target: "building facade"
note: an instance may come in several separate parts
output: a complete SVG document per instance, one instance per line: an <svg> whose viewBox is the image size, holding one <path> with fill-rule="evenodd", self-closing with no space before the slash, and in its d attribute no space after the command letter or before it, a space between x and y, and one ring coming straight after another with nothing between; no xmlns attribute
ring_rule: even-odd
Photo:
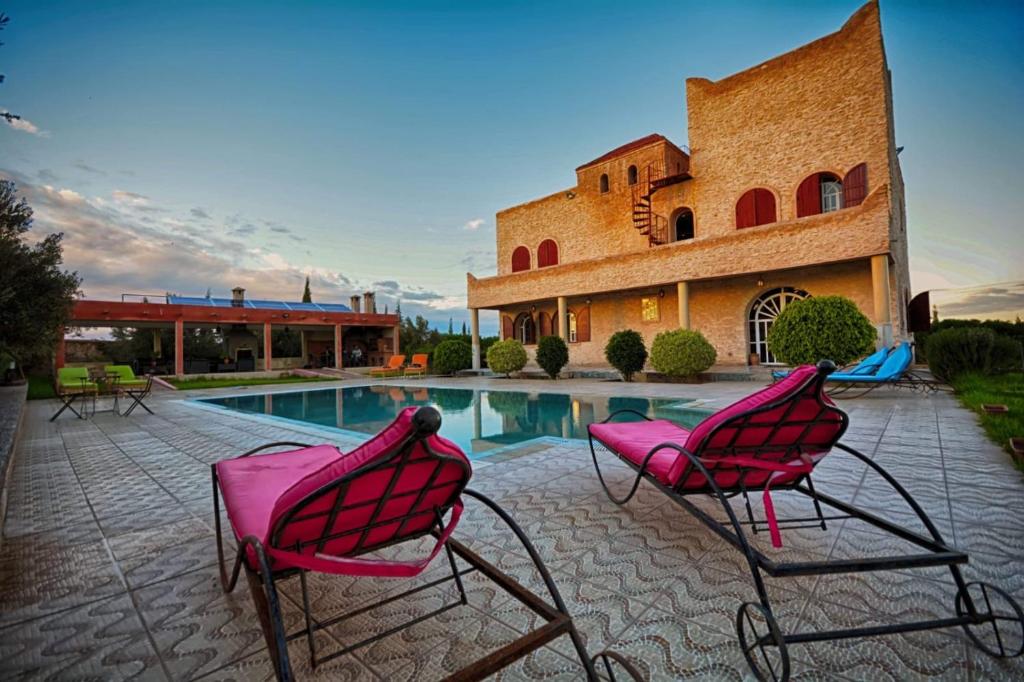
<svg viewBox="0 0 1024 682"><path fill-rule="evenodd" d="M903 183L895 146L890 76L884 52L878 5L875 1L859 9L838 32L718 82L695 77L686 81L690 149L681 149L661 135L651 135L620 147L576 169L576 186L497 213L497 276L479 279L468 273L468 302L475 331L480 308L499 311L502 338L518 338L530 349L542 335L558 334L568 341L572 365L604 365L603 349L611 333L627 327L641 332L649 345L658 332L679 327L700 330L716 348L720 364L766 364L774 362L764 339L773 319L788 302L804 297L838 294L851 298L876 325L882 343L905 334L909 284Z"/></svg>

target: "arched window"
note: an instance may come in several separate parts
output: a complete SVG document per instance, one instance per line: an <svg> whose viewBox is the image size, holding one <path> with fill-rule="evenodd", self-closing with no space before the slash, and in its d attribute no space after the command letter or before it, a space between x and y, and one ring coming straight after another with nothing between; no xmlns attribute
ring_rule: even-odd
<svg viewBox="0 0 1024 682"><path fill-rule="evenodd" d="M769 190L762 188L756 188L747 191L741 196L736 205L736 228L746 228L776 222L776 204L774 194Z"/></svg>
<svg viewBox="0 0 1024 682"><path fill-rule="evenodd" d="M520 341L523 345L534 345L536 342L536 329L534 321L531 315L527 313L522 313L516 319L514 328L515 338Z"/></svg>
<svg viewBox="0 0 1024 682"><path fill-rule="evenodd" d="M607 174L602 174L600 177L600 193L607 193L609 190L609 178Z"/></svg>
<svg viewBox="0 0 1024 682"><path fill-rule="evenodd" d="M688 208L682 208L677 211L672 222L673 228L673 241L680 241L689 240L694 238L694 213Z"/></svg>
<svg viewBox="0 0 1024 682"><path fill-rule="evenodd" d="M559 260L558 245L554 240L546 239L540 243L538 250L538 268L540 268L557 265Z"/></svg>
<svg viewBox="0 0 1024 682"><path fill-rule="evenodd" d="M528 248L524 246L519 246L512 252L512 272L518 272L520 271L529 270L531 266L531 262L530 252Z"/></svg>
<svg viewBox="0 0 1024 682"><path fill-rule="evenodd" d="M803 180L797 190L797 217L802 217L839 210L844 207L842 181L835 174L824 172L812 174Z"/></svg>
<svg viewBox="0 0 1024 682"><path fill-rule="evenodd" d="M567 314L567 320L566 324L568 336L568 343L576 343L578 340L578 335L577 318L575 313L570 310Z"/></svg>
<svg viewBox="0 0 1024 682"><path fill-rule="evenodd" d="M628 169L627 175L628 185L635 185L638 180L638 170L635 165L631 165Z"/></svg>
<svg viewBox="0 0 1024 682"><path fill-rule="evenodd" d="M755 355L760 364L777 364L775 357L768 349L767 340L769 330L777 317L789 303L809 297L808 292L792 287L781 287L763 293L752 304L748 319L749 347L752 361Z"/></svg>

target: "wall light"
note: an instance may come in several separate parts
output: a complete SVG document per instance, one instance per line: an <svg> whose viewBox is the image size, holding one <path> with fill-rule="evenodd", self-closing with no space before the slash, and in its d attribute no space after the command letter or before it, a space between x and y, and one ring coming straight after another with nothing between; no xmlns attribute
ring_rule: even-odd
<svg viewBox="0 0 1024 682"><path fill-rule="evenodd" d="M758 288L764 287L765 283L763 279L759 277L756 284Z"/></svg>
<svg viewBox="0 0 1024 682"><path fill-rule="evenodd" d="M664 298L665 294L665 292L664 288L660 288L658 294L659 298Z"/></svg>

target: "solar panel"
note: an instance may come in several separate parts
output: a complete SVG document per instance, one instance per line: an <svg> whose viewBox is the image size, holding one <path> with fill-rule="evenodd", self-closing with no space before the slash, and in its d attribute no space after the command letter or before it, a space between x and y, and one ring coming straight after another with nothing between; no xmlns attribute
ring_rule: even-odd
<svg viewBox="0 0 1024 682"><path fill-rule="evenodd" d="M344 304L291 302L260 299L245 299L244 307L252 309L266 309L337 313L342 312L352 312L350 307ZM233 307L233 299L221 298L191 297L187 296L169 295L166 300L171 304L214 307Z"/></svg>

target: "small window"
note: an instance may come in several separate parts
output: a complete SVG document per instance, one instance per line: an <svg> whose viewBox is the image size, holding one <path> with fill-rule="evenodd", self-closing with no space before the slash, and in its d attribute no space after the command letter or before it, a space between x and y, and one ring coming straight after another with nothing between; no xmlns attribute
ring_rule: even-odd
<svg viewBox="0 0 1024 682"><path fill-rule="evenodd" d="M638 180L638 170L635 165L631 165L628 169L627 177L629 185L635 185Z"/></svg>
<svg viewBox="0 0 1024 682"><path fill-rule="evenodd" d="M682 208L677 214L674 223L674 241L680 241L689 240L694 238L694 216L692 211L687 208Z"/></svg>
<svg viewBox="0 0 1024 682"><path fill-rule="evenodd" d="M747 191L741 196L736 205L736 225L739 229L768 224L776 221L776 209L774 193L764 188L756 188Z"/></svg>
<svg viewBox="0 0 1024 682"><path fill-rule="evenodd" d="M602 174L600 177L600 193L607 193L609 190L609 178L607 174Z"/></svg>
<svg viewBox="0 0 1024 682"><path fill-rule="evenodd" d="M539 244L538 251L538 268L553 266L558 264L559 260L558 247L556 242L550 239L546 239Z"/></svg>
<svg viewBox="0 0 1024 682"><path fill-rule="evenodd" d="M643 297L641 300L641 318L643 322L656 322L660 320L659 298L655 296L650 297Z"/></svg>
<svg viewBox="0 0 1024 682"><path fill-rule="evenodd" d="M823 179L821 183L821 212L826 213L836 211L843 208L843 192L842 183L837 179L831 179L827 180Z"/></svg>
<svg viewBox="0 0 1024 682"><path fill-rule="evenodd" d="M571 343L577 343L577 319L575 313L571 312L567 312L567 319L568 341Z"/></svg>
<svg viewBox="0 0 1024 682"><path fill-rule="evenodd" d="M528 248L524 246L519 246L513 251L512 258L512 272L516 272L529 270L531 265L530 262L531 261L530 252Z"/></svg>

